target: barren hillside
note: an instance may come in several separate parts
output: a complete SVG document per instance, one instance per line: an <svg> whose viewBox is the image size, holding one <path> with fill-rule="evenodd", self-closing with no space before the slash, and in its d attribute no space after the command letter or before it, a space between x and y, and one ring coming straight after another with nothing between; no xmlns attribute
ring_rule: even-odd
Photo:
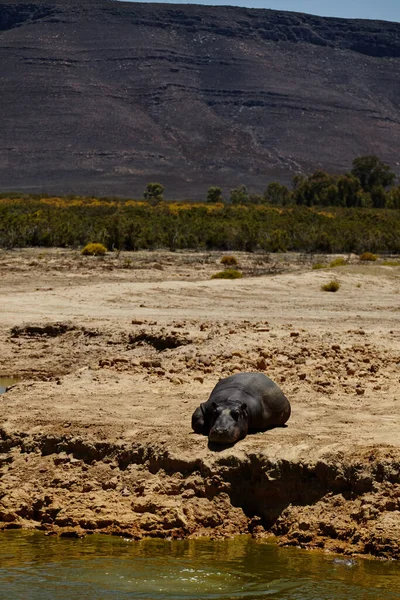
<svg viewBox="0 0 400 600"><path fill-rule="evenodd" d="M295 13L228 7L129 3L110 0L91 2L0 0L0 94L3 117L0 132L0 180L2 189L128 195L140 195L146 182L158 180L165 184L168 198L202 198L210 185L222 185L226 190L243 183L255 191L263 191L271 178L288 182L295 173L320 167L333 171L345 171L358 154L377 153L399 171L400 125L400 23L330 19Z"/></svg>

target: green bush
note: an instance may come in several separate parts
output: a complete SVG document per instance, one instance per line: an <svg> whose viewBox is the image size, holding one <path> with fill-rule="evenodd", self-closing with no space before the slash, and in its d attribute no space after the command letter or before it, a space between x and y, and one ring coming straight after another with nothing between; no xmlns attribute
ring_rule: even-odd
<svg viewBox="0 0 400 600"><path fill-rule="evenodd" d="M220 262L225 266L231 266L233 267L238 265L238 261L237 260L234 256L227 255L222 257Z"/></svg>
<svg viewBox="0 0 400 600"><path fill-rule="evenodd" d="M81 251L82 255L89 256L103 256L107 253L107 248L102 244L98 243L89 243Z"/></svg>
<svg viewBox="0 0 400 600"><path fill-rule="evenodd" d="M377 260L377 256L374 253L370 252L363 252L359 257L360 260L363 261L375 261Z"/></svg>
<svg viewBox="0 0 400 600"><path fill-rule="evenodd" d="M315 270L326 268L326 265L322 263L316 263L312 265L312 269Z"/></svg>
<svg viewBox="0 0 400 600"><path fill-rule="evenodd" d="M224 271L218 272L212 275L210 279L233 279L242 278L243 276L242 272L239 271L234 269L225 269Z"/></svg>
<svg viewBox="0 0 400 600"><path fill-rule="evenodd" d="M338 281L332 280L330 282L321 286L321 290L323 291L330 292L334 292L338 291L340 287L340 283Z"/></svg>
<svg viewBox="0 0 400 600"><path fill-rule="evenodd" d="M350 253L359 255L367 248L374 253L395 256L400 254L400 210L334 207L321 211L311 208L295 206L277 208L265 205L239 205L235 206L211 204L137 202L110 198L21 198L0 199L0 248L37 247L44 249L52 247L82 249L86 244L95 241L110 249L115 248L117 252L169 248L173 250L185 250L220 251L220 257L244 251L249 252L262 251L267 253L286 251L312 253L317 257L330 253L346 257Z"/></svg>
<svg viewBox="0 0 400 600"><path fill-rule="evenodd" d="M342 257L338 257L330 262L329 265L330 268L333 268L346 265L347 263L347 261Z"/></svg>

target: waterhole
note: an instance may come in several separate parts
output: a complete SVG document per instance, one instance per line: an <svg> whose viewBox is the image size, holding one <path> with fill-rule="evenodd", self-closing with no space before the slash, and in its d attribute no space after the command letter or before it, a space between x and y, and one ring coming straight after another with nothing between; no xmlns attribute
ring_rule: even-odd
<svg viewBox="0 0 400 600"><path fill-rule="evenodd" d="M173 541L148 540L139 542L95 535L80 539L53 538L37 533L7 531L0 534L0 600L70 600L74 598L117 600L128 599L155 600L247 600L251 599L318 600L391 600L400 598L400 564L393 562L349 558L289 548L280 548L272 544L258 543L246 537L221 541L199 540Z"/></svg>

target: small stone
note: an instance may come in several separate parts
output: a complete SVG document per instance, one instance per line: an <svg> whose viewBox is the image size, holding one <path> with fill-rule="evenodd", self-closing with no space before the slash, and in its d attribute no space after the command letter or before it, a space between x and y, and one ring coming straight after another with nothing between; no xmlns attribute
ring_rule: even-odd
<svg viewBox="0 0 400 600"><path fill-rule="evenodd" d="M89 482L87 483L85 483L82 488L82 492L87 493L93 490L94 488L93 484Z"/></svg>
<svg viewBox="0 0 400 600"><path fill-rule="evenodd" d="M53 458L53 461L56 466L57 465L65 464L69 463L71 459L70 456L61 454Z"/></svg>
<svg viewBox="0 0 400 600"><path fill-rule="evenodd" d="M105 359L100 359L99 361L99 365L102 369L103 368L107 366L111 366L112 365L112 361Z"/></svg>
<svg viewBox="0 0 400 600"><path fill-rule="evenodd" d="M266 361L264 357L260 357L256 362L256 365L257 369L261 370L265 370L267 369L267 365Z"/></svg>
<svg viewBox="0 0 400 600"><path fill-rule="evenodd" d="M294 362L296 364L304 364L306 363L306 359L303 357L297 357Z"/></svg>
<svg viewBox="0 0 400 600"><path fill-rule="evenodd" d="M140 362L141 366L145 367L146 368L162 368L162 364L160 360L141 360Z"/></svg>
<svg viewBox="0 0 400 600"><path fill-rule="evenodd" d="M307 374L306 373L303 373L299 374L299 379L301 380L305 380L307 376Z"/></svg>
<svg viewBox="0 0 400 600"><path fill-rule="evenodd" d="M15 513L10 512L6 512L1 515L1 520L8 523L13 522L17 519L17 517Z"/></svg>
<svg viewBox="0 0 400 600"><path fill-rule="evenodd" d="M290 333L290 337L294 338L299 336L300 335L299 332L293 331L291 332Z"/></svg>
<svg viewBox="0 0 400 600"><path fill-rule="evenodd" d="M114 363L129 363L129 359L125 357L115 357L114 359Z"/></svg>
<svg viewBox="0 0 400 600"><path fill-rule="evenodd" d="M69 529L65 529L60 533L60 537L75 538L81 538L85 536L85 532L80 528L67 528Z"/></svg>
<svg viewBox="0 0 400 600"><path fill-rule="evenodd" d="M199 383L203 383L204 381L204 377L200 376L195 376L194 379L194 381L198 381Z"/></svg>
<svg viewBox="0 0 400 600"><path fill-rule="evenodd" d="M319 385L323 387L327 387L331 385L331 382L327 380L318 380L316 381L317 385Z"/></svg>
<svg viewBox="0 0 400 600"><path fill-rule="evenodd" d="M365 394L365 389L361 388L356 388L356 391L357 395L361 395L360 396Z"/></svg>
<svg viewBox="0 0 400 600"><path fill-rule="evenodd" d="M116 489L116 488L118 484L118 478L115 477L110 480L105 482L103 482L102 487L105 490L112 489Z"/></svg>
<svg viewBox="0 0 400 600"><path fill-rule="evenodd" d="M182 498L187 498L185 499L191 498L195 496L195 491L192 489L186 489L188 490L184 490L181 495Z"/></svg>
<svg viewBox="0 0 400 600"><path fill-rule="evenodd" d="M211 366L212 362L213 362L211 357L209 356L200 356L198 360L199 362L206 366Z"/></svg>

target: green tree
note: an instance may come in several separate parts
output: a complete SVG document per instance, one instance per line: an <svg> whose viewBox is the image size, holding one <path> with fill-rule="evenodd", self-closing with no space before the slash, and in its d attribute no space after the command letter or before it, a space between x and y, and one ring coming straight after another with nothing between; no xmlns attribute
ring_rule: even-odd
<svg viewBox="0 0 400 600"><path fill-rule="evenodd" d="M388 192L387 197L387 202L386 204L387 208L394 209L400 209L400 186L396 186L398 187L393 188Z"/></svg>
<svg viewBox="0 0 400 600"><path fill-rule="evenodd" d="M304 175L300 174L297 174L293 177L292 181L292 185L294 190L299 188L302 185L306 178Z"/></svg>
<svg viewBox="0 0 400 600"><path fill-rule="evenodd" d="M361 189L361 185L359 179L350 173L346 173L346 175L339 176L337 180L338 195L339 201L340 206L349 207L354 207L359 205L359 197L358 193Z"/></svg>
<svg viewBox="0 0 400 600"><path fill-rule="evenodd" d="M163 197L164 187L161 183L148 183L145 190L143 195L144 199L155 202L159 202L163 201Z"/></svg>
<svg viewBox="0 0 400 600"><path fill-rule="evenodd" d="M385 208L386 204L386 192L383 186L381 185L377 185L379 186L374 186L371 191L371 196L372 204L374 208Z"/></svg>
<svg viewBox="0 0 400 600"><path fill-rule="evenodd" d="M221 187L213 186L208 189L207 194L207 203L214 203L223 202L222 191Z"/></svg>
<svg viewBox="0 0 400 600"><path fill-rule="evenodd" d="M241 185L236 188L232 189L230 192L230 202L235 205L243 204L247 204L249 201L249 196L246 185Z"/></svg>
<svg viewBox="0 0 400 600"><path fill-rule="evenodd" d="M272 182L268 185L263 197L270 203L276 205L285 205L289 204L290 194L288 188L284 185L277 182Z"/></svg>
<svg viewBox="0 0 400 600"><path fill-rule="evenodd" d="M263 204L264 199L263 196L260 195L255 193L253 193L249 195L249 203L251 204L260 205L258 204Z"/></svg>
<svg viewBox="0 0 400 600"><path fill-rule="evenodd" d="M385 188L393 184L397 176L390 170L390 166L386 165L375 155L369 155L367 156L362 156L354 159L352 164L353 166L351 173L359 179L362 189L367 192L372 192L374 187L381 186Z"/></svg>
<svg viewBox="0 0 400 600"><path fill-rule="evenodd" d="M297 178L294 183L295 187L292 193L292 196L295 203L299 205L312 206L321 206L334 205L338 204L338 190L336 184L336 178L321 170L317 170L307 178Z"/></svg>

